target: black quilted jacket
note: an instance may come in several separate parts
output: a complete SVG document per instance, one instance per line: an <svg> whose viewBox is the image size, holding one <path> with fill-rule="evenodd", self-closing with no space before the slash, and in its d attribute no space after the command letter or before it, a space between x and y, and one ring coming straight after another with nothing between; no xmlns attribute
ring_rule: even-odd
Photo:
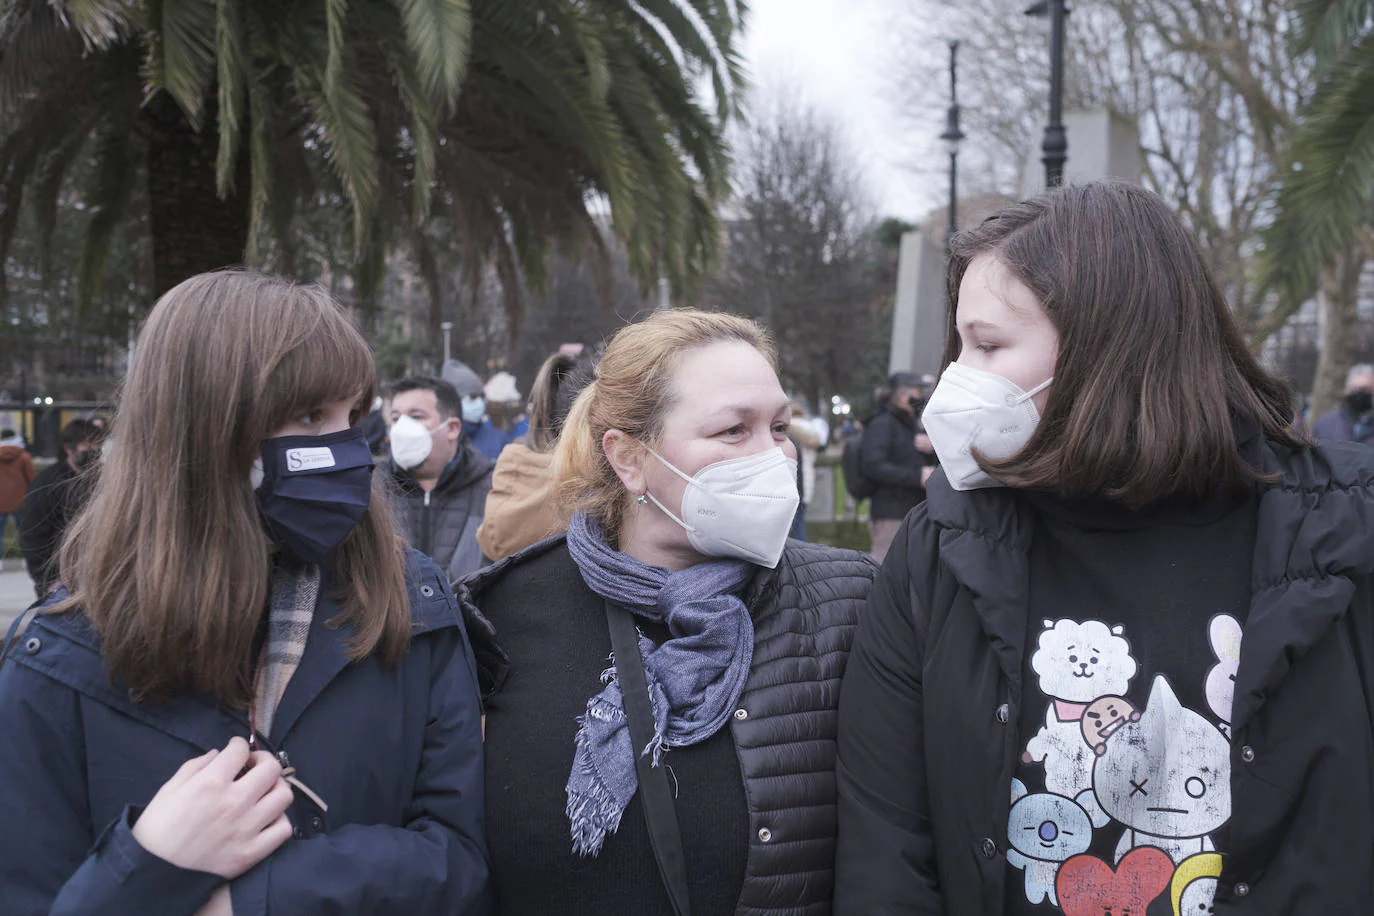
<svg viewBox="0 0 1374 916"><path fill-rule="evenodd" d="M397 489L392 500L400 529L411 545L432 559L454 581L484 566L485 562L475 534L483 519L486 499L492 483L493 461L476 450L465 438L457 455L445 469L433 491L426 494L412 474L391 463L390 470Z"/></svg>
<svg viewBox="0 0 1374 916"><path fill-rule="evenodd" d="M739 705L750 714L730 720L748 809L747 861L735 913L756 916L825 916L831 912L837 817L834 765L839 688L858 619L877 568L868 555L790 540L777 570L760 570L745 596L755 623L755 647L750 676ZM515 612L491 596L523 592L508 587L523 570L549 569L539 556L566 549L562 535L534 545L455 586L467 616L487 692L497 692L510 670L498 648L503 614ZM591 594L570 563L564 564L566 583L530 582L528 592L545 594L551 586ZM569 721L566 733L570 760L575 725ZM563 811L549 811L548 818L562 825ZM559 614L560 607L547 607L547 614Z"/></svg>

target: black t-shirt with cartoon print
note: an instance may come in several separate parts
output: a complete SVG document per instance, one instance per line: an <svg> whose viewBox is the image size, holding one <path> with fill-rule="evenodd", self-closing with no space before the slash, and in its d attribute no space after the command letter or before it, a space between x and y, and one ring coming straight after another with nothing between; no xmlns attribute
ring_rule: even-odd
<svg viewBox="0 0 1374 916"><path fill-rule="evenodd" d="M1011 790L1006 913L1029 916L1209 916L1230 814L1229 716L1250 588L1258 500L1230 495L1140 512L1100 503L1069 503L1039 494L1027 494L1038 518L1030 556L1030 615L1021 721L1021 758Z"/></svg>

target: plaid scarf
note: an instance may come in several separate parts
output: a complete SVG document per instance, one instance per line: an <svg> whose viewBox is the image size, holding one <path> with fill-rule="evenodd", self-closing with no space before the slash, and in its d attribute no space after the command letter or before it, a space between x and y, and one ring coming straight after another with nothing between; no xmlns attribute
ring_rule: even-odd
<svg viewBox="0 0 1374 916"><path fill-rule="evenodd" d="M270 735L274 716L287 685L302 660L319 593L320 583L320 569L315 565L296 566L277 565L273 572L270 587L268 632L259 661L254 698L257 732L265 736Z"/></svg>

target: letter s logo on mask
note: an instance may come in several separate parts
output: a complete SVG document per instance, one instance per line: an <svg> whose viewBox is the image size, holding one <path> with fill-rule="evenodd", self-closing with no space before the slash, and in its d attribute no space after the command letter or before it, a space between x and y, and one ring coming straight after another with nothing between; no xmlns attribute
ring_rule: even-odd
<svg viewBox="0 0 1374 916"><path fill-rule="evenodd" d="M331 448L296 448L286 451L286 458L288 469L294 471L313 470L334 467L336 463Z"/></svg>
<svg viewBox="0 0 1374 916"><path fill-rule="evenodd" d="M1053 376L1027 392L1003 376L953 363L946 368L922 415L923 424L951 486L960 491L1001 485L980 467L972 453L975 449L990 460L1007 458L1019 452L1031 439L1041 417L1031 398L1053 382Z"/></svg>

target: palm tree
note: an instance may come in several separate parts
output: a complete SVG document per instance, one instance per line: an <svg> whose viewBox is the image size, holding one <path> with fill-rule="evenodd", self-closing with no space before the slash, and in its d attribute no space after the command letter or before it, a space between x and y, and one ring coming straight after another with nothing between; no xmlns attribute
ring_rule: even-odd
<svg viewBox="0 0 1374 916"><path fill-rule="evenodd" d="M1318 83L1290 140L1286 165L1274 193L1274 222L1262 233L1263 247L1259 261L1262 283L1280 294L1279 305L1266 323L1266 329L1275 328L1318 288L1324 273L1340 266L1374 216L1374 0L1294 0L1300 28L1295 42L1298 53L1312 53Z"/></svg>
<svg viewBox="0 0 1374 916"><path fill-rule="evenodd" d="M686 290L706 271L716 246L715 204L726 191L725 125L735 114L743 74L736 50L743 0L271 0L0 0L0 259L6 255L26 196L45 239L75 161L94 155L81 198L90 216L78 266L78 301L88 302L99 283L115 230L137 214L131 190L144 181L156 294L198 271L260 258L269 246L289 251L298 207L333 201L349 215L354 272L364 290L376 288L389 246L413 245L422 269L434 244L458 245L473 266L490 260L515 298L520 275L538 282L550 245L601 245L595 213L604 209L643 283L662 276ZM434 216L449 232L436 239Z"/></svg>

